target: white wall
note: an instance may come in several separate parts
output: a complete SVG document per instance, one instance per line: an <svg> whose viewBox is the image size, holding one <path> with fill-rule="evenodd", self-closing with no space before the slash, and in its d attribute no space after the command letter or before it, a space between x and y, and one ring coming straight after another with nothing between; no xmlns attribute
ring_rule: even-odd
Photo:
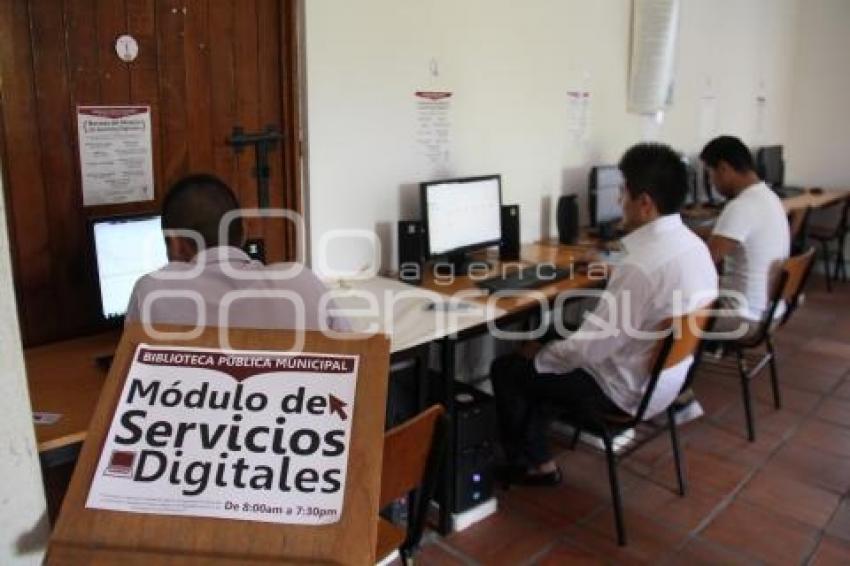
<svg viewBox="0 0 850 566"><path fill-rule="evenodd" d="M523 241L533 241L546 233L551 219L541 210L545 201L567 191L583 194L587 170L591 164L615 161L628 146L642 138L642 118L625 113L631 10L630 0L530 0L520 3L510 0L308 0L305 4L309 217L314 267L321 236L336 228L375 229L386 247L383 259L394 261L395 220L419 216L416 183L441 175L503 174L504 201L521 204ZM698 132L700 99L709 83L717 99L717 133L733 133L752 143L782 142L788 140L798 0L683 0L675 102L659 132L659 138L690 154L697 154L703 142ZM452 159L448 172L434 171L416 148L413 91L429 86L429 60L439 60L440 84L454 90ZM585 76L592 98L592 128L585 146L572 142L566 131L566 91L581 86ZM327 262L338 269L356 269L368 262L367 245L352 239L333 247ZM767 96L763 132L756 136L756 95Z"/></svg>
<svg viewBox="0 0 850 566"><path fill-rule="evenodd" d="M0 429L0 565L40 564L48 533L45 503L26 381L14 294L2 183L0 181L0 414L2 418Z"/></svg>
<svg viewBox="0 0 850 566"><path fill-rule="evenodd" d="M795 182L826 187L850 188L850 114L847 94L850 90L850 5L847 0L806 0L798 18L798 48L796 54L791 124L793 135L788 139L787 158L790 178Z"/></svg>

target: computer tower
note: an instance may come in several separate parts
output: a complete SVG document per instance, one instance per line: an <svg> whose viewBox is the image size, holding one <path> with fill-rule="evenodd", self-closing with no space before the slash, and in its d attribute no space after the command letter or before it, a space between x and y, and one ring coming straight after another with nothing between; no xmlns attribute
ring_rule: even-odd
<svg viewBox="0 0 850 566"><path fill-rule="evenodd" d="M451 512L460 513L490 499L493 494L495 453L494 449L497 436L497 417L495 401L491 396L470 386L458 383L456 387L455 402L454 467L455 505Z"/></svg>
<svg viewBox="0 0 850 566"><path fill-rule="evenodd" d="M520 260L520 224L519 205L503 205L501 208L501 240L499 246L499 258L502 260Z"/></svg>
<svg viewBox="0 0 850 566"><path fill-rule="evenodd" d="M399 279L404 282L415 285L421 284L425 258L424 243L424 226L421 221L401 220L398 224L398 267Z"/></svg>

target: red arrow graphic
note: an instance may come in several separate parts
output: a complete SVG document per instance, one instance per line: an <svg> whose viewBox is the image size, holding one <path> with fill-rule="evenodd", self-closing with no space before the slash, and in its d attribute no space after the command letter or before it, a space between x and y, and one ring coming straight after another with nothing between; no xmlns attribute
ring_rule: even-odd
<svg viewBox="0 0 850 566"><path fill-rule="evenodd" d="M341 420L345 421L348 417L344 409L348 404L338 398L332 394L328 394L329 406L329 414L337 413Z"/></svg>

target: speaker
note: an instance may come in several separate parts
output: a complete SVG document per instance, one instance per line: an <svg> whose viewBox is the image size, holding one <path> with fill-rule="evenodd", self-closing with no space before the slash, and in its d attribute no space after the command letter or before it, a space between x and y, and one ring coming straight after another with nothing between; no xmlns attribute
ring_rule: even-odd
<svg viewBox="0 0 850 566"><path fill-rule="evenodd" d="M577 196L573 194L561 196L558 201L556 215L556 221L559 238L559 243L570 245L576 243L579 235L579 213L578 209Z"/></svg>
<svg viewBox="0 0 850 566"><path fill-rule="evenodd" d="M499 247L499 256L501 260L520 260L520 222L519 205L503 205L501 209L501 239Z"/></svg>
<svg viewBox="0 0 850 566"><path fill-rule="evenodd" d="M398 265L399 279L404 282L416 285L421 284L424 261L424 226L422 222L416 221L400 220L398 224Z"/></svg>

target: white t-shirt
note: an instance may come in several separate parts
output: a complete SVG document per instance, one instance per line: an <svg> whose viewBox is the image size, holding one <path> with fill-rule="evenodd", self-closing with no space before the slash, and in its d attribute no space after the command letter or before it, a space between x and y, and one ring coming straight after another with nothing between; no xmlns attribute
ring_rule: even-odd
<svg viewBox="0 0 850 566"><path fill-rule="evenodd" d="M742 317L752 320L760 320L768 305L770 291L783 261L789 256L790 236L788 220L780 199L765 183L759 182L745 189L735 198L727 202L713 230L713 234L734 240L740 244L725 258L724 275L721 279L721 289L740 292L746 298L747 304L738 306L738 312Z"/></svg>

